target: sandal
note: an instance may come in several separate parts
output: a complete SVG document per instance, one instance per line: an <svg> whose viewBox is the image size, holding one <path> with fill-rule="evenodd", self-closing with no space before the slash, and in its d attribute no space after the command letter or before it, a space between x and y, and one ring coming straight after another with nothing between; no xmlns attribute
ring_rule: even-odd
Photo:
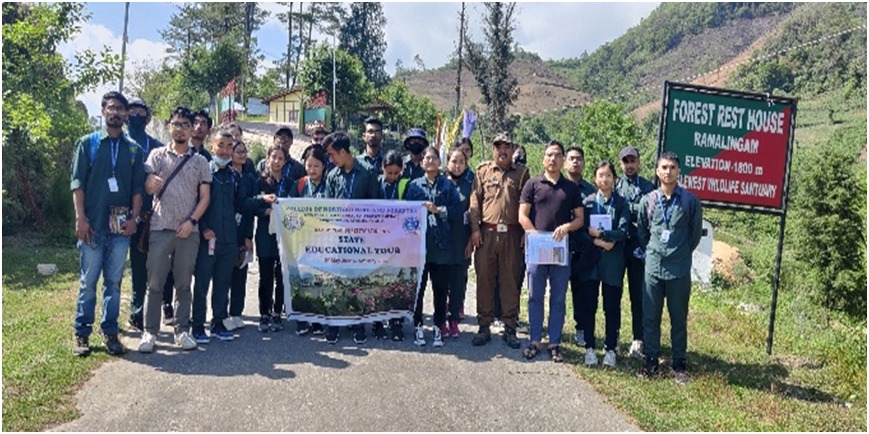
<svg viewBox="0 0 869 434"><path fill-rule="evenodd" d="M556 363L560 363L564 361L563 355L562 355L561 351L560 346L554 346L549 349L551 358L552 361Z"/></svg>
<svg viewBox="0 0 869 434"><path fill-rule="evenodd" d="M523 352L524 357L528 360L530 360L536 357L540 352L540 348L536 345L532 343L527 346Z"/></svg>

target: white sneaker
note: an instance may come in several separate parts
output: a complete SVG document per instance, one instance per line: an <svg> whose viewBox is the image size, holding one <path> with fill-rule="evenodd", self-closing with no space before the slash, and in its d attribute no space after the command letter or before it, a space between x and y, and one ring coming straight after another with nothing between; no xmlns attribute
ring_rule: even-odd
<svg viewBox="0 0 869 434"><path fill-rule="evenodd" d="M434 329L433 338L433 347L443 347L444 343L440 329L436 326Z"/></svg>
<svg viewBox="0 0 869 434"><path fill-rule="evenodd" d="M615 368L616 366L616 355L615 351L611 350L606 350L604 356L603 361L603 365L607 366L611 368Z"/></svg>
<svg viewBox="0 0 869 434"><path fill-rule="evenodd" d="M143 353L151 353L154 351L155 343L155 337L147 332L143 332L138 348L138 352Z"/></svg>
<svg viewBox="0 0 869 434"><path fill-rule="evenodd" d="M426 344L423 327L418 325L415 329L415 336L414 345L419 346L425 346Z"/></svg>
<svg viewBox="0 0 869 434"><path fill-rule="evenodd" d="M574 339L574 343L581 348L586 346L586 343L584 339L584 331L582 330L576 329L576 334Z"/></svg>
<svg viewBox="0 0 869 434"><path fill-rule="evenodd" d="M224 327L227 331L232 331L237 329L239 327L237 327L233 317L228 317L221 321Z"/></svg>
<svg viewBox="0 0 869 434"><path fill-rule="evenodd" d="M183 332L180 334L175 336L175 341L180 347L185 350L192 350L197 348L197 345L194 339L187 332Z"/></svg>
<svg viewBox="0 0 869 434"><path fill-rule="evenodd" d="M236 329L240 329L244 328L245 324L245 323L241 316L236 316L232 318Z"/></svg>
<svg viewBox="0 0 869 434"><path fill-rule="evenodd" d="M593 366L597 365L599 361L595 353L594 349L590 348L589 347L586 351L585 358L585 365L588 366Z"/></svg>
<svg viewBox="0 0 869 434"><path fill-rule="evenodd" d="M629 353L629 357L640 359L644 359L644 346L643 341L637 340L633 340L630 349Z"/></svg>

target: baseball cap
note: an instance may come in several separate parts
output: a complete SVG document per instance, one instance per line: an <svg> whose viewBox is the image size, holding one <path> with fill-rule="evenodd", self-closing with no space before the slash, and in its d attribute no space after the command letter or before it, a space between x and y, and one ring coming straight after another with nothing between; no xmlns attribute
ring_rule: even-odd
<svg viewBox="0 0 869 434"><path fill-rule="evenodd" d="M619 159L622 160L627 157L629 156L633 156L634 157L639 158L639 154L637 148L632 146L630 146L622 148L619 154Z"/></svg>

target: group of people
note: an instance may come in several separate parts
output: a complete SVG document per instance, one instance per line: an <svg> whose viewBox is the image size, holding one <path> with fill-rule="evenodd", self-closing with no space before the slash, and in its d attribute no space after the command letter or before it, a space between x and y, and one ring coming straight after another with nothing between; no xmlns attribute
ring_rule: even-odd
<svg viewBox="0 0 869 434"><path fill-rule="evenodd" d="M678 186L679 158L666 152L657 161L658 189L637 174L640 153L632 146L620 152L621 177L609 161L595 165L591 184L583 179L584 150L552 141L544 148L543 175L531 178L523 149L502 133L492 141L492 160L469 169L473 146L467 138L448 151L443 172L440 151L429 144L424 130L412 127L404 138L405 157L398 151L382 152L383 123L374 117L364 120L364 151L354 157L349 135L317 128L299 162L289 155L294 133L288 128L278 129L263 161L252 163L239 126L234 124L214 130L209 113L176 107L166 125L173 142L166 147L143 130L153 116L146 102L111 91L101 98L105 128L81 138L76 144L71 180L76 216L76 233L81 261L81 282L76 312L74 354L89 354L98 279L103 274L103 310L100 324L108 353L123 354L118 325L121 280L126 256L130 252L133 286L129 325L141 331L138 352L153 352L161 324L173 325L175 344L189 350L213 340L233 340L233 330L245 326L242 317L248 265L255 253L259 266L259 332L283 331L284 289L276 236L267 232L272 206L279 198L315 197L421 201L427 212L425 267L413 317L414 345L427 345L421 305L430 278L434 302L432 346L443 347L445 338L458 336L472 256L476 274L478 328L472 344L481 347L491 340L491 326L497 317L504 325L502 338L510 348L521 348L517 334L520 293L527 267L530 341L522 355L531 360L545 349L554 362L564 361L561 349L567 286L571 286L577 344L585 348L585 364L596 366L595 315L601 292L605 315L604 365L615 367L621 317L620 304L624 274L628 275L633 331L630 356L645 357L642 375L655 375L659 365L661 312L666 297L672 325L673 367L678 379L686 380L686 322L690 289L691 252L699 244L701 211L697 197ZM525 234L534 231L550 233L556 241L569 240L567 264L524 264ZM402 319L373 323L371 333L378 339L404 340ZM324 334L327 343L339 341L339 328L297 322L296 334ZM549 287L548 347L543 346L544 296ZM357 344L365 343L368 335L364 323L349 327ZM212 316L206 332L206 315L209 290Z"/></svg>

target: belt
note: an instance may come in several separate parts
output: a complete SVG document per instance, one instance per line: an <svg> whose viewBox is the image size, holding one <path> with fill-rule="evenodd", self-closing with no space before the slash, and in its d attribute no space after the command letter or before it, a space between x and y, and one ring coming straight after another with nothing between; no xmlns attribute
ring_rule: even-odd
<svg viewBox="0 0 869 434"><path fill-rule="evenodd" d="M490 231L496 231L500 233L505 233L510 230L514 230L518 231L521 230L521 225L517 224L495 224L487 223L483 222L481 226L484 229Z"/></svg>

